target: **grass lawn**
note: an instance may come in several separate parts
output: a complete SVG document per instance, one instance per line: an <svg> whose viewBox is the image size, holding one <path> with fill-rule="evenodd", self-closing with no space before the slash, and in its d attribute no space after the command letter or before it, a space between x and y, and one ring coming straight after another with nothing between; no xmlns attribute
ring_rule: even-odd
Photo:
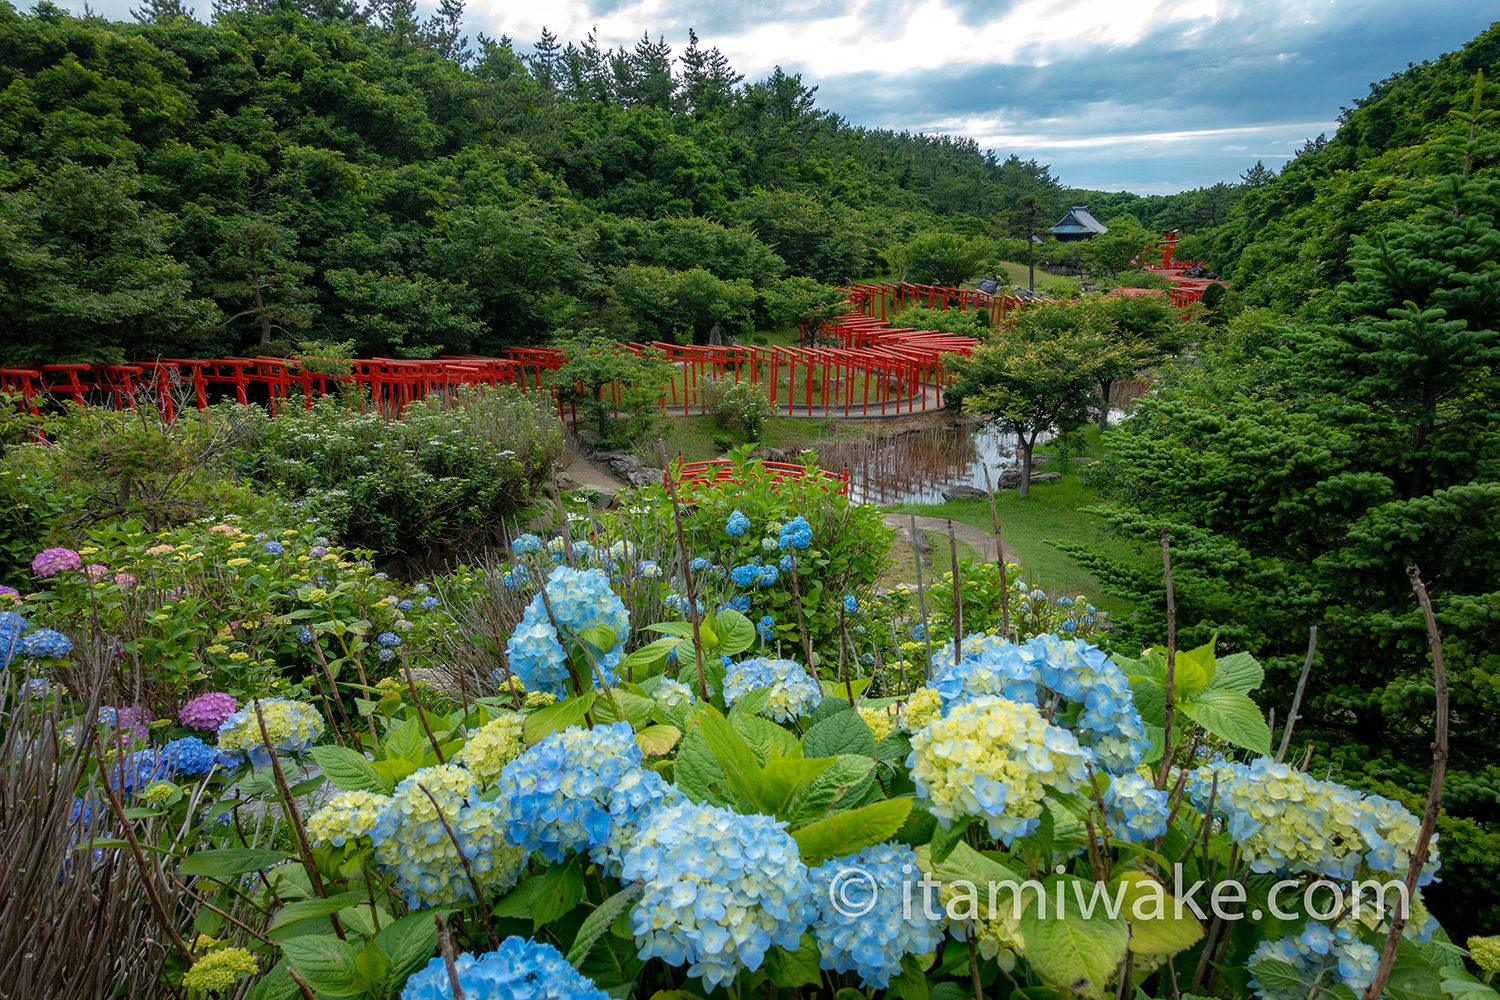
<svg viewBox="0 0 1500 1000"><path fill-rule="evenodd" d="M1026 262L1003 262L1001 266L1007 276L1007 283L1013 285L1026 286L1028 282L1028 268ZM1035 273L1035 285L1037 289L1044 289L1060 283L1076 285L1078 280L1044 272L1038 264Z"/></svg>
<svg viewBox="0 0 1500 1000"><path fill-rule="evenodd" d="M1103 555L1133 565L1156 565L1158 554L1154 548L1148 551L1111 533L1103 519L1079 509L1103 504L1095 490L1083 483L1075 467L1053 460L1038 470L1063 472L1061 481L1032 485L1030 498L1021 501L1014 491L1001 491L995 496L1004 542L1020 561L1026 582L1054 592L1085 595L1090 602L1121 620L1133 610L1133 602L1105 594L1097 578L1073 558L1050 543L1056 541L1080 542ZM961 500L935 504L905 504L892 507L899 512L952 518L990 531L992 518L986 500ZM1072 454L1099 454L1098 430L1089 429L1086 447Z"/></svg>
<svg viewBox="0 0 1500 1000"><path fill-rule="evenodd" d="M917 583L915 564L911 548L898 539L891 549L892 564L876 583L876 589L888 589L902 583L913 585ZM923 531L933 549L931 565L924 564L922 569L923 581L930 584L934 578L949 570L951 563L951 554L946 531ZM957 541L958 560L972 559L977 561L978 555L973 548L963 541Z"/></svg>

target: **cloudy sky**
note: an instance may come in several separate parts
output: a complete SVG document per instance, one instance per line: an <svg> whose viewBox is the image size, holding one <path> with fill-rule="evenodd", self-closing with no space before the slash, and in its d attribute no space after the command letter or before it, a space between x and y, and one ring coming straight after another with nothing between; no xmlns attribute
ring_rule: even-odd
<svg viewBox="0 0 1500 1000"><path fill-rule="evenodd" d="M632 45L646 29L682 50L693 27L703 44L716 46L752 81L779 65L818 86L819 105L858 125L970 135L984 147L1050 163L1064 184L1159 194L1235 178L1257 159L1277 169L1306 138L1334 130L1340 107L1367 93L1370 82L1464 44L1500 16L1500 0L921 0L542 0L468 0L466 24L471 33L509 36L525 51L544 25L566 42L597 28L601 45ZM100 14L123 17L132 0L93 0Z"/></svg>

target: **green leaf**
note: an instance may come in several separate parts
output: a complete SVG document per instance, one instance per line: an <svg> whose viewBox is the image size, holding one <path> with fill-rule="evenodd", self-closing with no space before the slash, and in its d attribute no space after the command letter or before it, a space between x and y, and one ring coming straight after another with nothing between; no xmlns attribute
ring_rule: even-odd
<svg viewBox="0 0 1500 1000"><path fill-rule="evenodd" d="M598 692L593 703L593 712L596 723L606 725L618 721L626 721L634 728L639 729L647 724L656 708L656 704L652 699L615 687L609 692ZM616 718L616 705L621 717Z"/></svg>
<svg viewBox="0 0 1500 1000"><path fill-rule="evenodd" d="M740 714L732 710L728 720L747 742L758 760L763 764L775 758L799 758L803 756L802 748L796 736L781 726L760 716L751 714Z"/></svg>
<svg viewBox="0 0 1500 1000"><path fill-rule="evenodd" d="M1253 963L1249 967L1268 995L1286 995L1288 991L1304 997L1309 991L1310 984L1300 971L1288 963L1267 959Z"/></svg>
<svg viewBox="0 0 1500 1000"><path fill-rule="evenodd" d="M523 738L528 747L534 745L552 733L574 726L583 724L586 720L586 714L594 703L596 695L594 691L587 691L583 695L562 700L537 710L526 716L523 723Z"/></svg>
<svg viewBox="0 0 1500 1000"><path fill-rule="evenodd" d="M837 762L835 758L797 758L777 758L767 762L761 769L757 777L764 801L774 804L769 812L779 819L796 822L792 817L795 813L791 805L793 797Z"/></svg>
<svg viewBox="0 0 1500 1000"><path fill-rule="evenodd" d="M778 947L773 948L766 954L766 972L772 984L783 988L790 989L820 984L821 980L819 947L812 935L804 932L796 950L791 951Z"/></svg>
<svg viewBox="0 0 1500 1000"><path fill-rule="evenodd" d="M247 995L246 1000L299 1000L302 996L300 988L288 973L288 963L280 960L254 986Z"/></svg>
<svg viewBox="0 0 1500 1000"><path fill-rule="evenodd" d="M849 801L851 794L858 795L865 784L874 780L875 762L870 758L851 755L834 758L834 763L818 775L797 793L788 807L788 821L794 825L811 822L834 810L841 801Z"/></svg>
<svg viewBox="0 0 1500 1000"><path fill-rule="evenodd" d="M902 797L873 803L858 809L832 815L793 832L794 837L805 860L811 862L844 855L888 840L900 829L911 809L912 800Z"/></svg>
<svg viewBox="0 0 1500 1000"><path fill-rule="evenodd" d="M695 726L685 734L679 746L674 768L674 776L676 785L694 801L720 805L729 805L731 797L723 766L714 755L700 729Z"/></svg>
<svg viewBox="0 0 1500 1000"><path fill-rule="evenodd" d="M614 646L616 639L615 633L609 626L600 624L590 627L579 634L579 639L600 651L608 651Z"/></svg>
<svg viewBox="0 0 1500 1000"><path fill-rule="evenodd" d="M932 857L935 863L945 860L961 841L966 830L973 822L972 818L964 817L946 826L939 822L933 832L931 845Z"/></svg>
<svg viewBox="0 0 1500 1000"><path fill-rule="evenodd" d="M1264 670L1256 659L1247 652L1239 652L1217 659L1217 671L1208 686L1208 690L1229 690L1248 695L1251 691L1259 687L1264 679Z"/></svg>
<svg viewBox="0 0 1500 1000"><path fill-rule="evenodd" d="M927 972L927 965L919 956L908 955L903 958L901 971L893 980L887 994L891 997L898 997L902 1000L930 1000L930 990Z"/></svg>
<svg viewBox="0 0 1500 1000"><path fill-rule="evenodd" d="M1088 898L1094 892L1095 884L1070 876L1053 876L1042 881L1049 909L1045 914L1041 912L1041 903L1034 899L1020 918L1018 929L1023 945L1021 951L1034 971L1057 987L1093 1000L1103 1000L1106 986L1129 947L1129 928L1124 919L1105 915L1103 902L1089 917L1082 916L1078 900L1065 892L1063 913L1051 912L1059 883L1070 882Z"/></svg>
<svg viewBox="0 0 1500 1000"><path fill-rule="evenodd" d="M285 939L280 944L287 961L316 994L332 997L356 996L365 992L367 984L360 973L357 963L357 953L351 944L332 935L304 935Z"/></svg>
<svg viewBox="0 0 1500 1000"><path fill-rule="evenodd" d="M585 888L582 866L580 862L581 855L573 855L566 863L550 865L535 881L527 902L535 928L539 929L572 911L583 899Z"/></svg>
<svg viewBox="0 0 1500 1000"><path fill-rule="evenodd" d="M645 625L646 629L663 633L669 636L692 640L692 625L688 622L664 622Z"/></svg>
<svg viewBox="0 0 1500 1000"><path fill-rule="evenodd" d="M386 982L389 994L393 995L402 984L434 955L438 946L438 933L435 915L446 914L446 910L417 912L384 925L373 939L384 952L387 960Z"/></svg>
<svg viewBox="0 0 1500 1000"><path fill-rule="evenodd" d="M411 718L390 730L385 736L382 742L386 756L420 763L432 748L418 719Z"/></svg>
<svg viewBox="0 0 1500 1000"><path fill-rule="evenodd" d="M727 788L740 802L761 812L772 813L773 809L766 806L756 780L761 770L753 752L742 736L723 718L714 713L700 711L695 718L695 728L702 732L710 749L723 766Z"/></svg>
<svg viewBox="0 0 1500 1000"><path fill-rule="evenodd" d="M606 899L590 912L581 925L567 954L567 960L575 969L579 969L600 937L606 933L613 922L624 912L643 889L643 883L632 883Z"/></svg>
<svg viewBox="0 0 1500 1000"><path fill-rule="evenodd" d="M657 667L665 663L671 649L679 644L677 637L667 637L633 650L622 659L616 670L617 676L630 676L639 679L649 673L655 672Z"/></svg>
<svg viewBox="0 0 1500 1000"><path fill-rule="evenodd" d="M1216 638L1205 645L1189 651L1178 651L1174 664L1174 690L1176 699L1187 701L1205 689L1216 674L1217 662L1215 655Z"/></svg>
<svg viewBox="0 0 1500 1000"><path fill-rule="evenodd" d="M1181 703L1178 708L1184 715L1215 736L1259 754L1266 755L1271 752L1271 735L1268 724L1257 706L1248 696L1232 690L1206 690L1197 695L1193 700Z"/></svg>
<svg viewBox="0 0 1500 1000"><path fill-rule="evenodd" d="M661 756L667 754L676 746L682 735L681 731L673 725L650 725L636 733L635 739L644 757Z"/></svg>
<svg viewBox="0 0 1500 1000"><path fill-rule="evenodd" d="M1141 871L1125 871L1114 881L1125 887L1121 915L1128 919L1131 931L1130 946L1133 953L1160 961L1184 951L1203 938L1205 930L1187 908L1178 906L1178 902L1159 881Z"/></svg>
<svg viewBox="0 0 1500 1000"><path fill-rule="evenodd" d="M856 711L836 714L811 726L802 737L803 754L810 757L826 757L846 754L873 757L875 752L875 741L868 726Z"/></svg>
<svg viewBox="0 0 1500 1000"><path fill-rule="evenodd" d="M394 787L360 754L349 748L333 745L311 747L310 753L325 777L337 788L344 791L363 791L389 795Z"/></svg>
<svg viewBox="0 0 1500 1000"><path fill-rule="evenodd" d="M769 702L773 689L766 687L753 689L745 693L735 704L729 713L731 720L752 716L764 709Z"/></svg>
<svg viewBox="0 0 1500 1000"><path fill-rule="evenodd" d="M732 609L725 609L717 614L714 619L714 627L719 636L718 654L733 656L750 648L755 643L756 633L754 627L746 616Z"/></svg>
<svg viewBox="0 0 1500 1000"><path fill-rule="evenodd" d="M278 910L271 921L268 930L275 930L303 920L325 916L365 901L367 897L361 892L348 892L325 898L316 897L290 903Z"/></svg>
<svg viewBox="0 0 1500 1000"><path fill-rule="evenodd" d="M267 868L279 863L287 857L283 852L246 848L221 848L196 852L185 857L178 866L179 874L224 879Z"/></svg>

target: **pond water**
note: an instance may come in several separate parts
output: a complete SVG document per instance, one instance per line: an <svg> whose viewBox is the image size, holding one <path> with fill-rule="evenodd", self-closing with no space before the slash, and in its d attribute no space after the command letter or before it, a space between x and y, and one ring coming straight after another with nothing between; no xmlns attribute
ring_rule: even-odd
<svg viewBox="0 0 1500 1000"><path fill-rule="evenodd" d="M851 497L861 503L941 503L943 490L962 484L984 490L986 466L993 486L1001 469L1018 468L1017 438L993 425L956 425L909 432L872 441L823 443L816 446L821 467L835 471L848 464ZM1116 425L1126 415L1124 410L1112 409L1110 418ZM1038 464L1033 471L1046 471L1046 464ZM1038 439L1038 445L1051 438L1046 434Z"/></svg>
<svg viewBox="0 0 1500 1000"><path fill-rule="evenodd" d="M992 483L1001 469L1019 466L1016 437L993 426L957 426L914 431L874 441L818 444L819 464L831 470L849 467L851 498L863 503L942 502L942 490L953 486L966 485L984 489L984 468L988 466Z"/></svg>

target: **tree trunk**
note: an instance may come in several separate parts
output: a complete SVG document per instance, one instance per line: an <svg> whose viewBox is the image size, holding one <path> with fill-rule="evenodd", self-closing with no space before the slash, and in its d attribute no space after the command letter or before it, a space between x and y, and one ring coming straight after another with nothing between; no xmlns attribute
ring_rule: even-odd
<svg viewBox="0 0 1500 1000"><path fill-rule="evenodd" d="M259 283L255 281L252 285L254 306L258 314L261 330L260 344L264 346L270 343L272 327L269 315L265 309Z"/></svg>
<svg viewBox="0 0 1500 1000"><path fill-rule="evenodd" d="M1098 427L1101 434L1109 428L1110 395L1114 379L1101 379L1100 383L1101 393L1101 403L1099 412Z"/></svg>
<svg viewBox="0 0 1500 1000"><path fill-rule="evenodd" d="M1034 273L1034 255L1035 251L1034 234L1032 226L1028 224L1028 234L1027 238L1028 254L1028 290L1034 292L1035 288Z"/></svg>
<svg viewBox="0 0 1500 1000"><path fill-rule="evenodd" d="M1032 474L1034 439L1032 440L1021 440L1018 445L1021 461L1021 479L1018 489L1018 499L1028 499Z"/></svg>

